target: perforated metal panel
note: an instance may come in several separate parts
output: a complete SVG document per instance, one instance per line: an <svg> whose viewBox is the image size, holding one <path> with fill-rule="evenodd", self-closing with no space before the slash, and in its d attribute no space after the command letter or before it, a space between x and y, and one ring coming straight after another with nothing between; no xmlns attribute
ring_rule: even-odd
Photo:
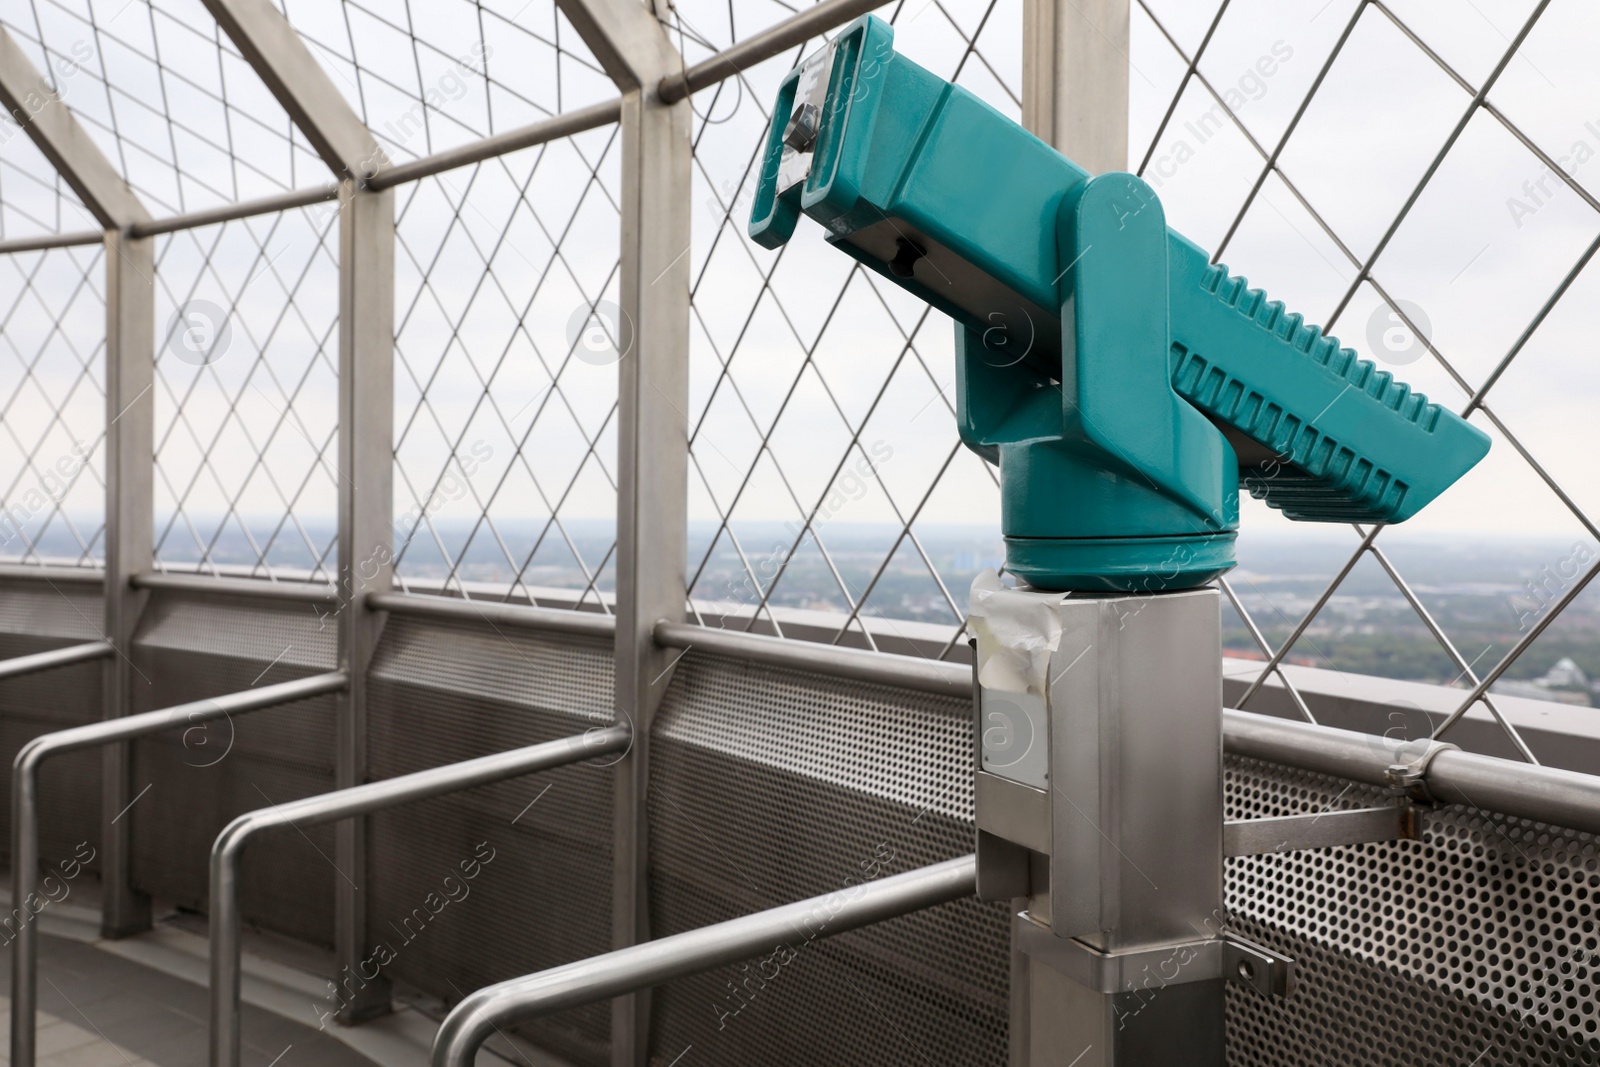
<svg viewBox="0 0 1600 1067"><path fill-rule="evenodd" d="M935 698L688 653L680 663L655 728L650 806L653 934L670 934L961 855L972 850L972 772L970 706L964 695ZM670 983L656 993L654 1055L667 1064L692 1044L694 1064L925 1063L979 1065L1006 1063L1008 938L1005 907L966 900L830 939L791 946L794 951Z"/></svg>
<svg viewBox="0 0 1600 1067"><path fill-rule="evenodd" d="M1226 887L1236 929L1300 960L1300 991L1288 1001L1275 1002L1235 988L1228 992L1229 1063L1273 1067L1322 1063L1378 1067L1399 1064L1600 1064L1596 900L1600 895L1600 867L1594 837L1452 805L1431 816L1424 839L1229 860ZM1382 791L1281 767L1230 758L1226 800L1229 819L1303 813L1382 803Z"/></svg>
<svg viewBox="0 0 1600 1067"><path fill-rule="evenodd" d="M102 662L88 662L0 682L0 819L9 827L11 765L20 747L36 735L100 719ZM99 639L102 608L98 586L56 582L55 588L39 581L0 581L0 660ZM80 842L99 849L99 755L85 752L48 760L41 771L40 806L45 815L41 823L40 854L43 867L50 868L75 853ZM0 848L9 863L9 838L7 834ZM89 868L98 870L98 859Z"/></svg>
<svg viewBox="0 0 1600 1067"><path fill-rule="evenodd" d="M1229 860L1226 884L1234 928L1299 960L1301 990L1281 1003L1235 987L1228 991L1229 1062L1244 1067L1599 1063L1600 852L1593 837L1455 806L1433 814L1425 840ZM654 935L670 934L966 852L972 847L971 739L966 698L925 696L690 653L680 661L655 727L650 819ZM402 984L452 1002L476 987L608 949L612 771L584 765L399 809L373 819L370 938L392 948L388 973ZM665 1065L689 1047L698 1064L1004 1064L1006 1044L1007 948L1004 906L965 901L665 986L656 993L655 1055ZM373 672L369 740L372 776L383 777L574 733L611 718L610 642L394 617L388 624ZM237 719L227 757L210 768L228 733L168 737L136 746L135 788L156 784L134 807L136 885L161 897L204 908L205 856L219 827L236 812L332 788L332 697ZM307 607L248 601L156 597L135 643L142 710L331 668L335 634ZM315 943L329 942L334 879L331 830L264 837L246 853L246 917L253 923ZM1228 818L1248 818L1361 806L1382 801L1381 791L1280 766L1228 759ZM20 654L97 636L97 590L0 584L0 655ZM99 665L89 664L0 685L0 744L12 753L26 736L99 716ZM46 776L45 857L98 837L97 756L62 760ZM577 1064L605 1064L609 1011L598 1004L527 1027L529 1040Z"/></svg>
<svg viewBox="0 0 1600 1067"><path fill-rule="evenodd" d="M384 969L392 980L452 1003L482 986L609 950L613 756L378 813L371 822L369 944L376 954L381 944L393 958ZM372 670L368 717L370 774L382 778L585 732L612 719L612 642L483 625L428 625L417 619L390 617ZM607 1064L609 1006L602 1003L532 1024L518 1032L575 1064Z"/></svg>
<svg viewBox="0 0 1600 1067"><path fill-rule="evenodd" d="M134 745L132 793L151 788L132 805L134 851L132 876L135 887L171 903L205 911L208 893L208 856L216 835L237 814L333 789L335 695L327 695L200 726L182 726ZM217 597L195 598L161 595L152 598L135 639L134 711L146 711L328 671L336 665L334 621L323 621L310 605ZM248 923L318 945L331 947L335 870L331 826L262 835L245 850L240 880L242 914Z"/></svg>

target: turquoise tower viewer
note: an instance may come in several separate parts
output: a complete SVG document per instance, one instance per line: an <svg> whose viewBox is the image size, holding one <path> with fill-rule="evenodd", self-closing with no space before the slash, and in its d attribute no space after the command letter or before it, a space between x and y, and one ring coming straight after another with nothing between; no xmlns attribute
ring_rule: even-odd
<svg viewBox="0 0 1600 1067"><path fill-rule="evenodd" d="M1226 272L1195 244L1169 229L1154 190L1132 174L1092 176L961 87L946 82L892 51L892 27L866 15L790 73L779 90L750 225L752 238L771 249L788 241L802 213L823 225L831 244L956 319L959 432L966 446L1000 467L1007 568L1040 589L1133 591L1189 588L1210 581L1234 565L1239 486L1296 521L1395 523L1409 518L1466 473L1489 449L1487 436Z"/></svg>

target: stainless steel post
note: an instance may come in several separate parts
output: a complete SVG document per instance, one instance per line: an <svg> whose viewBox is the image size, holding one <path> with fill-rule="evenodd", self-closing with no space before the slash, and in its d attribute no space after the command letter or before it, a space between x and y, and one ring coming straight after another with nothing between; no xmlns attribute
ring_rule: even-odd
<svg viewBox="0 0 1600 1067"><path fill-rule="evenodd" d="M119 744L180 726L188 726L275 706L343 689L347 678L342 672L331 672L131 716L110 719L35 737L20 749L14 761L12 781L11 872L12 910L0 922L0 926L12 935L11 1032L11 1063L31 1067L34 1061L37 990L37 917L46 905L39 899L38 842L39 835L38 770L45 759L68 752Z"/></svg>
<svg viewBox="0 0 1600 1067"><path fill-rule="evenodd" d="M122 232L108 231L106 239L107 281L106 388L106 538L103 635L118 650L102 671L102 719L109 720L132 714L135 707L134 687L149 684L133 670L133 636L150 594L132 585L131 577L149 569L153 560L155 264L154 238L134 238ZM132 885L132 821L117 818L130 801L131 746L113 743L102 750L101 806L102 862L102 933L109 938L122 937L150 928L150 901Z"/></svg>
<svg viewBox="0 0 1600 1067"><path fill-rule="evenodd" d="M366 609L366 597L390 591L393 568L393 507L394 191L364 191L353 178L341 185L340 239L339 508L338 563L338 665L350 674L351 683L341 698L336 728L335 785L341 789L360 785L367 776L367 672L386 616ZM352 967L366 955L366 820L343 821L335 829L335 861L344 876L336 881L335 948L338 965ZM349 1024L389 1011L390 999L384 982L374 982L342 1012L340 1021Z"/></svg>
<svg viewBox="0 0 1600 1067"><path fill-rule="evenodd" d="M1017 947L1026 957L1012 991L1026 1025L1013 1035L1013 1063L1030 1067L1145 1067L1221 1067L1223 1060L1223 969L1228 962L1223 901L1222 723L1219 595L1212 589L1134 596L1083 596L992 588L974 590L973 613L978 642L980 760L977 800L981 894L992 898L1027 897L1027 907L1013 922Z"/></svg>
<svg viewBox="0 0 1600 1067"><path fill-rule="evenodd" d="M672 677L673 653L655 644L651 633L659 620L679 621L685 616L689 413L691 114L689 102L665 103L655 87L684 64L651 9L635 0L559 0L561 7L623 93L620 114L621 174L619 289L620 321L615 323L618 358L615 697L617 713L635 726L635 740L614 778L611 900L613 945L624 946L649 938L648 823L651 723ZM646 1067L650 1037L648 996L622 998L612 1006L611 1067Z"/></svg>
<svg viewBox="0 0 1600 1067"><path fill-rule="evenodd" d="M240 913L238 898L239 860L245 844L259 832L281 826L303 827L366 815L371 812L525 774L551 769L628 748L631 732L626 726L613 726L570 737L344 789L246 813L229 824L216 839L210 857L210 1060L212 1067L239 1067L241 1048L240 1005L241 970ZM355 969L359 963L349 965L365 985L372 982Z"/></svg>
<svg viewBox="0 0 1600 1067"><path fill-rule="evenodd" d="M1024 127L1095 174L1128 168L1128 133L1130 0L1024 0L1022 118Z"/></svg>

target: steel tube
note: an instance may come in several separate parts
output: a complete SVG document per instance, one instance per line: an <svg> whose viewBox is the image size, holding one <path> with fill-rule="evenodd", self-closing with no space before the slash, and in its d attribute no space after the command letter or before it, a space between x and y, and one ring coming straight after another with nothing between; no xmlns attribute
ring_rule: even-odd
<svg viewBox="0 0 1600 1067"><path fill-rule="evenodd" d="M0 920L0 926L13 928L10 1063L19 1067L33 1067L36 1048L37 960L37 932L35 918L45 905L38 900L38 852L39 820L37 786L39 766L49 757L155 734L176 726L197 724L342 690L348 682L344 672L331 672L111 720L106 720L34 737L20 748L13 765L12 790L11 862L12 913Z"/></svg>
<svg viewBox="0 0 1600 1067"><path fill-rule="evenodd" d="M96 567L86 567L32 564L0 564L0 579L15 580L44 581L49 584L104 584L104 571Z"/></svg>
<svg viewBox="0 0 1600 1067"><path fill-rule="evenodd" d="M464 999L441 1024L432 1048L432 1067L471 1067L480 1046L496 1029L550 1013L603 1000L746 959L785 943L798 950L815 940L972 895L976 892L976 860L972 854L887 878L622 949L479 989Z"/></svg>
<svg viewBox="0 0 1600 1067"><path fill-rule="evenodd" d="M705 627L692 624L662 622L655 627L655 641L664 646L728 656L790 669L968 699L972 690L971 665L868 651Z"/></svg>
<svg viewBox="0 0 1600 1067"><path fill-rule="evenodd" d="M11 658L0 662L0 681L37 672L108 657L114 652L113 646L107 641L95 641Z"/></svg>
<svg viewBox="0 0 1600 1067"><path fill-rule="evenodd" d="M304 207L336 199L339 194L339 184L331 183L324 186L301 190L294 190L261 198L225 205L215 208L135 224L129 228L133 237L146 237Z"/></svg>
<svg viewBox="0 0 1600 1067"><path fill-rule="evenodd" d="M208 576L200 574L179 574L155 572L143 572L132 577L131 582L135 588L145 590L216 595L229 595L334 605L340 599L334 587L320 583Z"/></svg>
<svg viewBox="0 0 1600 1067"><path fill-rule="evenodd" d="M0 254L9 254L99 244L105 240L105 232L100 230L88 230L0 241Z"/></svg>
<svg viewBox="0 0 1600 1067"><path fill-rule="evenodd" d="M1600 777L1543 766L1533 766L1442 746L1426 766L1423 783L1430 793L1441 800L1590 833L1600 833ZM1386 769L1396 763L1413 763L1423 751L1423 744L1233 710L1224 711L1224 740L1227 753L1286 765L1372 785L1387 785Z"/></svg>
<svg viewBox="0 0 1600 1067"><path fill-rule="evenodd" d="M666 76L659 84L658 93L664 102L673 103L699 90L741 73L744 69L770 58L883 5L884 0L824 0L815 5L746 40L739 42L682 72Z"/></svg>
<svg viewBox="0 0 1600 1067"><path fill-rule="evenodd" d="M366 187L373 189L385 189L529 147L566 137L618 121L621 110L621 100L612 100L558 115L478 141L410 162L386 168L367 180Z"/></svg>
<svg viewBox="0 0 1600 1067"><path fill-rule="evenodd" d="M1600 835L1600 777L1542 766L1535 767L1457 750L1441 751L1430 766L1424 782L1436 798L1480 810L1497 812Z"/></svg>
<svg viewBox="0 0 1600 1067"><path fill-rule="evenodd" d="M277 827L318 825L530 773L556 768L600 755L625 751L631 742L631 732L627 726L613 726L557 740L344 789L246 813L233 820L216 839L210 857L210 1062L213 1067L237 1067L240 1061L241 918L238 900L238 870L243 848L257 833Z"/></svg>
<svg viewBox="0 0 1600 1067"><path fill-rule="evenodd" d="M399 614L457 622L476 622L607 638L614 638L616 621L613 615L570 609L552 609L512 603L465 600L449 596L396 593L381 593L368 596L365 601L369 608Z"/></svg>

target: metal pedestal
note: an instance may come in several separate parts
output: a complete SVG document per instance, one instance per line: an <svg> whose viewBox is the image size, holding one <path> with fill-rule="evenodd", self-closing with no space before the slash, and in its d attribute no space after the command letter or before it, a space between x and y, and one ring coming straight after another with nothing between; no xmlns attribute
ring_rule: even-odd
<svg viewBox="0 0 1600 1067"><path fill-rule="evenodd" d="M973 590L973 623L977 634L979 895L1016 901L1013 1052L1014 1067L1220 1067L1224 1061L1223 975L1271 982L1274 960L1224 936L1222 726L1219 594L1212 589L1145 595L1067 594L1012 590L981 578Z"/></svg>

